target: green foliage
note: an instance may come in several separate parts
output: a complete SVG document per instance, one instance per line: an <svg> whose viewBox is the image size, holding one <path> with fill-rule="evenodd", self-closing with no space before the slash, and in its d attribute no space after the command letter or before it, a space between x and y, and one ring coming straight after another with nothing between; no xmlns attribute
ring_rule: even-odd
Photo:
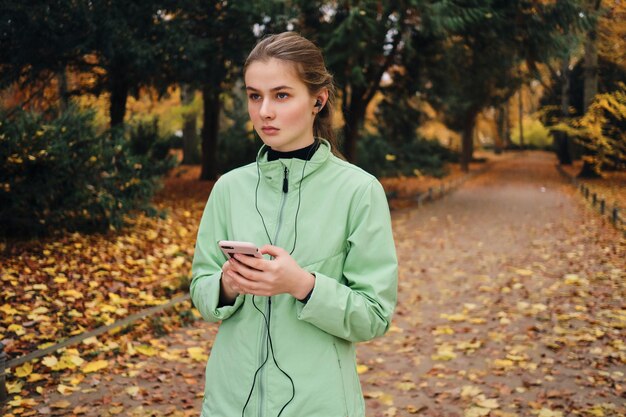
<svg viewBox="0 0 626 417"><path fill-rule="evenodd" d="M535 149L543 149L547 150L551 148L553 140L550 130L543 125L540 120L524 118L523 122L524 144L526 148ZM519 146L520 144L520 136L519 127L515 126L511 132L511 140L513 144Z"/></svg>
<svg viewBox="0 0 626 417"><path fill-rule="evenodd" d="M570 120L568 124L562 123L553 127L553 129L563 131L575 138L577 142L591 152L582 158L592 165L595 172L599 174L605 169L615 169L622 170L626 169L626 87L625 83L619 83L619 89L612 92L597 95L587 111L582 117Z"/></svg>
<svg viewBox="0 0 626 417"><path fill-rule="evenodd" d="M93 126L93 112L83 112L71 108L56 119L47 119L44 115L19 111L10 118L0 113L0 231L0 235L21 237L47 234L57 230L105 231L110 228L121 228L124 224L124 217L134 210L140 209L152 214L157 213L148 203L159 185L159 176L174 165L174 159L169 156L163 157L163 148L152 147L134 148L118 129L98 135Z"/></svg>
<svg viewBox="0 0 626 417"><path fill-rule="evenodd" d="M247 129L249 118L241 97L235 94L231 94L229 102L231 104L223 107L224 113L230 122L230 126L221 130L218 139L218 156L217 160L218 168L218 172L224 173L238 167L255 161L259 149L262 143L256 136L253 131Z"/></svg>
<svg viewBox="0 0 626 417"><path fill-rule="evenodd" d="M412 175L429 175L437 177L442 177L446 175L445 163L457 161L459 156L435 140L426 140L415 136L410 140L404 141L395 145L381 136L368 134L363 136L357 147L358 154L358 165L377 177L383 177L403 175L407 176Z"/></svg>
<svg viewBox="0 0 626 417"><path fill-rule="evenodd" d="M169 151L173 148L176 143L171 138L167 138L159 136L158 118L154 117L152 121L140 122L129 128L129 146L131 154L147 157L150 161L163 162L169 158ZM162 175L170 168L169 163L158 164L156 175Z"/></svg>

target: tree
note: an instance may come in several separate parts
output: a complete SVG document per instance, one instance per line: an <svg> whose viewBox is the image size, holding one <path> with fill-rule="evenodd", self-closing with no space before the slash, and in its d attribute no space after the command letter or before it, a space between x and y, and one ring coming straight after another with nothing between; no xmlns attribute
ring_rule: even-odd
<svg viewBox="0 0 626 417"><path fill-rule="evenodd" d="M560 125L571 125L585 113L585 103L591 99L592 92L603 94L619 89L619 81L626 77L626 61L623 53L618 53L617 49L624 45L623 37L626 30L623 20L626 15L626 8L623 4L610 2L602 3L600 9L594 12L595 5L586 0L579 5L581 10L585 11L578 27L574 26L570 32L570 42L564 45L563 51L574 58L561 61L562 68L559 72L548 63L547 67L550 71L551 81L547 83L548 87L542 101L544 108L544 124L549 126ZM557 154L561 163L567 162L568 154L563 155L569 144L568 134L572 132L567 129L552 129L556 139ZM597 176L597 167L592 163L586 162L579 176ZM584 160L591 161L596 159L592 152L599 147L583 146ZM596 32L596 41L593 47L589 42L589 34L592 30ZM586 52L576 56L577 48L584 41ZM554 110L560 105L560 111ZM579 137L577 142L584 142Z"/></svg>
<svg viewBox="0 0 626 417"><path fill-rule="evenodd" d="M307 37L316 41L324 50L326 63L338 86L344 123L342 131L343 135L343 151L348 160L356 162L356 147L369 103L380 89L380 82L385 72L397 62L404 46L403 39L409 26L416 23L416 10L417 0L409 0L382 2L375 0L349 0L338 2L316 1L318 2L303 1L293 2L299 13L293 24Z"/></svg>
<svg viewBox="0 0 626 417"><path fill-rule="evenodd" d="M110 93L110 123L112 127L123 124L128 94L137 94L142 86L155 86L163 88L171 82L170 60L171 54L164 46L168 34L165 29L165 23L169 17L164 11L168 1L153 0L147 1L104 0L95 1L79 0L75 1L57 0L53 4L46 2L10 3L6 6L7 18L2 20L2 36L0 46L9 48L1 63L2 87L17 81L28 83L49 74L64 74L66 68L73 72L90 74L89 83L80 85L75 89L67 91L67 95Z"/></svg>
<svg viewBox="0 0 626 417"><path fill-rule="evenodd" d="M446 116L451 127L462 131L463 140L462 167L467 169L473 150L473 133L476 116L486 106L496 106L507 101L518 88L537 73L537 64L553 57L561 49L563 33L552 21L557 15L559 3L526 0L510 1L478 0L474 1L453 1L437 2L435 10L424 24L426 35L434 36L440 50L445 52L434 55L428 62L424 85L427 96ZM570 25L576 16L574 4L567 13L560 15L565 25Z"/></svg>
<svg viewBox="0 0 626 417"><path fill-rule="evenodd" d="M222 95L241 74L242 65L247 54L254 44L255 40L253 25L262 21L261 9L265 3L246 1L227 1L205 2L197 0L184 0L176 3L176 7L170 10L174 17L169 24L175 37L170 37L170 43L178 45L178 51L175 55L177 79L191 88L201 90L203 102L203 119L201 135L202 161L201 180L216 179L218 174L217 149L219 126L219 117L222 105Z"/></svg>
<svg viewBox="0 0 626 417"><path fill-rule="evenodd" d="M607 169L626 169L626 85L620 82L618 89L611 92L596 95L594 99L583 116L569 121L569 125L562 123L556 126L556 129L565 131L570 135L576 138L582 146L590 151L583 158L584 163L590 167L596 176L601 176L603 171Z"/></svg>

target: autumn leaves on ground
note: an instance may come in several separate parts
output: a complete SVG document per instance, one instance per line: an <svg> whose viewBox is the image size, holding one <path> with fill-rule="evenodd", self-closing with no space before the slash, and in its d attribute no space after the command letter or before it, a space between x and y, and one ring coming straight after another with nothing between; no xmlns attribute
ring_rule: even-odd
<svg viewBox="0 0 626 417"><path fill-rule="evenodd" d="M492 161L487 171L473 178L449 196L422 207L406 207L393 210L392 217L400 265L399 302L392 326L387 336L358 346L358 368L370 417L411 416L624 416L625 330L626 326L624 236L594 213L556 171L552 154L527 152ZM135 218L132 230L103 237L75 235L14 246L1 260L0 340L6 343L10 359L75 334L113 322L185 291L198 221L210 188L179 171L156 200L159 207L169 211L166 219ZM218 326L202 322L185 302L177 308L10 370L7 386L10 393L3 415L152 416L197 416L202 397L204 365Z"/></svg>

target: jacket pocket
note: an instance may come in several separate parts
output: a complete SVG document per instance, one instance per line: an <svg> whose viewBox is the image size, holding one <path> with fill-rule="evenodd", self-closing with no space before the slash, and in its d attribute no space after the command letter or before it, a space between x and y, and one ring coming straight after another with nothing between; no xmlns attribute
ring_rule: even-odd
<svg viewBox="0 0 626 417"><path fill-rule="evenodd" d="M344 377L344 373L342 365L340 356L335 342L333 342L333 346L338 366L339 376L343 393L342 393L345 416L347 417L349 416L347 398L348 400L348 393L346 390L346 382Z"/></svg>

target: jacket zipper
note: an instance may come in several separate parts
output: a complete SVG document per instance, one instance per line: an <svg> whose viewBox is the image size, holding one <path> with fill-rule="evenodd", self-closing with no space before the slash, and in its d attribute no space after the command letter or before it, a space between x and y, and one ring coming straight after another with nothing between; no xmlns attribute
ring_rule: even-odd
<svg viewBox="0 0 626 417"><path fill-rule="evenodd" d="M288 191L288 178L289 170L285 165L284 169L284 173L281 200L277 225L276 232L273 242L276 244L280 231L282 223L284 207L286 203ZM264 405L264 373L265 368L262 368L259 373L259 417L263 417ZM267 349L267 338L270 336L261 332L261 348L259 360L259 363L263 363L264 359L264 355ZM267 318L269 318L271 307L271 297L269 297L265 307L265 314ZM267 329L268 334L270 329Z"/></svg>

